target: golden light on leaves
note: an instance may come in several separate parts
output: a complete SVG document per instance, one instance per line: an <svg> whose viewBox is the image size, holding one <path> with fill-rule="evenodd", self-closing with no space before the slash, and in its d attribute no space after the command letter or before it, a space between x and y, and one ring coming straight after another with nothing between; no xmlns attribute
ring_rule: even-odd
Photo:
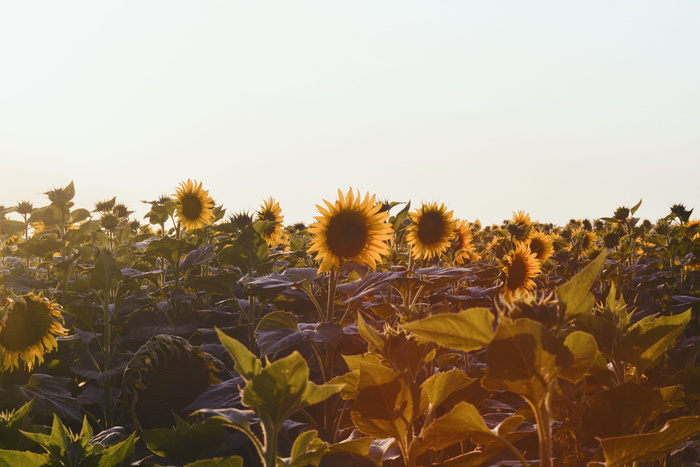
<svg viewBox="0 0 700 467"><path fill-rule="evenodd" d="M355 197L351 188L345 195L338 189L338 199L334 204L324 199L325 207L316 205L321 215L314 218L318 221L310 226L309 232L316 237L310 243L309 253L316 253L315 259L322 261L318 271L329 270L333 268L338 268L344 261L352 261L373 267L391 250L387 242L393 235L392 226L385 222L388 216L388 212L379 212L382 205L375 202L375 195L371 196L367 193L364 199L360 198L359 191Z"/></svg>
<svg viewBox="0 0 700 467"><path fill-rule="evenodd" d="M176 210L178 218L185 230L189 231L200 228L206 225L210 225L214 219L214 214L212 210L214 206L213 200L209 195L209 191L202 189L202 183L188 179L187 182L181 182L174 195L177 203Z"/></svg>
<svg viewBox="0 0 700 467"><path fill-rule="evenodd" d="M436 202L424 204L420 208L410 214L412 225L408 227L407 242L411 247L411 254L414 259L424 258L428 260L436 256L438 256L450 246L450 239L453 237L455 229L455 222L453 219L453 211L448 211L444 204L439 205Z"/></svg>
<svg viewBox="0 0 700 467"><path fill-rule="evenodd" d="M20 368L20 360L24 362L28 370L32 370L36 364L41 364L44 360L44 354L57 348L56 336L62 336L67 334L67 330L63 326L63 317L59 305L31 292L19 297L16 301L10 300L0 321L0 351L2 355L2 365L0 371L12 370Z"/></svg>

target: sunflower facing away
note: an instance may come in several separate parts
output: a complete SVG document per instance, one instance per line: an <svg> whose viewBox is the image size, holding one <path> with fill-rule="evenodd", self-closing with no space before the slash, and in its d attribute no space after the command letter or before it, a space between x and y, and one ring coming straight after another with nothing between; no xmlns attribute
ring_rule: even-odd
<svg viewBox="0 0 700 467"><path fill-rule="evenodd" d="M542 232L536 231L531 234L531 235L527 242L530 248L530 251L535 254L537 259L543 264L553 253L553 242L550 236Z"/></svg>
<svg viewBox="0 0 700 467"><path fill-rule="evenodd" d="M57 342L55 336L65 336L68 330L63 327L63 317L59 305L31 292L14 300L10 300L0 320L0 354L2 358L1 371L19 369L21 359L30 371L34 368L35 364L41 364L44 360L44 354L57 349Z"/></svg>
<svg viewBox="0 0 700 467"><path fill-rule="evenodd" d="M281 206L271 196L269 199L265 200L257 214L257 221L267 221L271 223L269 227L265 228L261 233L268 246L274 246L282 242L282 238L283 228L282 223L284 218L281 214Z"/></svg>
<svg viewBox="0 0 700 467"><path fill-rule="evenodd" d="M181 182L174 196L177 203L176 208L178 218L184 229L188 231L203 227L212 223L214 219L214 214L212 210L214 203L207 190L202 190L202 183L188 179L187 182Z"/></svg>
<svg viewBox="0 0 700 467"><path fill-rule="evenodd" d="M541 267L541 262L537 259L537 255L531 251L527 244L520 243L513 252L505 257L505 265L503 268L506 278L504 286L504 293L506 297L511 297L520 293L530 291L535 287L535 283L532 279L540 273Z"/></svg>
<svg viewBox="0 0 700 467"><path fill-rule="evenodd" d="M455 229L455 222L452 217L454 211L448 211L444 204L439 205L435 202L424 204L420 208L410 214L412 225L408 227L407 242L411 247L411 254L414 259L424 258L428 260L435 256L439 256L443 252L450 246L450 239L453 237Z"/></svg>
<svg viewBox="0 0 700 467"><path fill-rule="evenodd" d="M461 265L477 256L473 250L472 239L469 223L463 220L457 220L455 226L454 237L454 247L457 254L454 261L456 265Z"/></svg>
<svg viewBox="0 0 700 467"><path fill-rule="evenodd" d="M342 262L351 261L374 267L376 263L381 261L381 256L390 253L390 246L385 242L393 236L393 230L390 224L385 222L388 216L388 211L380 212L382 205L375 203L375 194L371 198L367 192L363 200L357 192L356 197L350 188L345 196L338 189L338 200L333 204L325 200L326 207L316 205L321 215L314 218L318 221L310 226L309 232L315 236L310 244L309 253L316 253L315 259L322 261L318 272L340 267Z"/></svg>

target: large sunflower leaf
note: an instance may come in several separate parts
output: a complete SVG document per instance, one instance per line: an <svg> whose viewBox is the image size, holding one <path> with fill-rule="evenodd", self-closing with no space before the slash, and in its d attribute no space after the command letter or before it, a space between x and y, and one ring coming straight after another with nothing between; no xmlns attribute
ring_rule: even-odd
<svg viewBox="0 0 700 467"><path fill-rule="evenodd" d="M635 366L637 373L641 374L645 370L653 366L665 352L673 346L678 336L683 332L691 317L691 310L689 309L678 315L655 317L650 316L639 321L630 327L618 346L619 357Z"/></svg>
<svg viewBox="0 0 700 467"><path fill-rule="evenodd" d="M244 467L243 459L239 456L232 456L225 458L216 458L200 460L190 463L186 464L185 467Z"/></svg>
<svg viewBox="0 0 700 467"><path fill-rule="evenodd" d="M563 371L574 363L574 357L567 347L554 336L551 331L536 321L525 318L514 320L501 318L495 335L487 349L487 357L488 370L481 383L484 387L494 390L506 390L519 394L538 406L548 390L549 386Z"/></svg>
<svg viewBox="0 0 700 467"><path fill-rule="evenodd" d="M490 343L494 335L493 327L494 317L488 308L471 308L457 313L442 313L431 315L422 319L401 325L402 328L413 333L421 338L455 350L470 351L482 348Z"/></svg>
<svg viewBox="0 0 700 467"><path fill-rule="evenodd" d="M38 467L45 466L48 462L47 456L27 451L0 450L0 467L14 467L18 466L29 467Z"/></svg>
<svg viewBox="0 0 700 467"><path fill-rule="evenodd" d="M478 410L473 405L466 402L459 402L446 414L436 419L421 431L420 437L416 438L411 445L410 450L412 456L418 456L430 450L439 450L459 442L469 437L479 444L486 444L498 438L486 425Z"/></svg>
<svg viewBox="0 0 700 467"><path fill-rule="evenodd" d="M686 440L700 434L700 416L689 416L669 420L660 431L656 432L641 434L600 439L606 462L606 467L621 467L633 462L646 461L655 461L668 453Z"/></svg>
<svg viewBox="0 0 700 467"><path fill-rule="evenodd" d="M444 372L440 372L433 375L424 381L421 385L421 407L420 412L426 412L428 403L434 408L438 407L443 402L456 391L466 388L477 380L469 377L461 371L454 369Z"/></svg>
<svg viewBox="0 0 700 467"><path fill-rule="evenodd" d="M63 378L39 373L34 373L26 384L21 386L17 385L9 388L4 396L6 402L10 402L18 404L34 400L33 408L32 412L44 415L57 414L63 419L82 420L82 412L80 407L76 400L66 388L66 385L71 381L67 378Z"/></svg>
<svg viewBox="0 0 700 467"><path fill-rule="evenodd" d="M558 300L564 307L564 321L567 322L589 311L596 300L589 290L598 276L604 264L607 253L603 251L590 263L570 280L556 289L556 295Z"/></svg>
<svg viewBox="0 0 700 467"><path fill-rule="evenodd" d="M357 398L351 408L351 417L358 430L366 435L381 439L390 438L405 439L408 430L412 429L413 411L413 398L409 387L400 377L388 383L366 387L360 390Z"/></svg>
<svg viewBox="0 0 700 467"><path fill-rule="evenodd" d="M569 366L562 369L560 376L572 382L577 382L585 376L595 361L598 350L595 338L592 335L582 331L575 331L567 336L564 343L573 356L573 363Z"/></svg>
<svg viewBox="0 0 700 467"><path fill-rule="evenodd" d="M260 348L262 355L272 354L278 351L291 346L299 344L307 339L307 334L299 329L297 318L291 313L284 311L275 311L265 315L260 321L255 331L256 340Z"/></svg>

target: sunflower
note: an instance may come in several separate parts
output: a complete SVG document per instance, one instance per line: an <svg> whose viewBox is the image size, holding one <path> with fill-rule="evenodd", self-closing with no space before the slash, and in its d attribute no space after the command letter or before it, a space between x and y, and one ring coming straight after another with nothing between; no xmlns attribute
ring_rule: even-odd
<svg viewBox="0 0 700 467"><path fill-rule="evenodd" d="M593 232L585 232L582 237L581 242L581 246L582 250L586 250L592 247L595 243L597 239L597 235Z"/></svg>
<svg viewBox="0 0 700 467"><path fill-rule="evenodd" d="M315 259L322 261L319 272L340 266L342 262L351 261L374 267L376 263L381 261L381 256L390 253L390 246L385 242L393 236L393 230L390 224L385 222L388 216L388 211L380 212L382 205L375 203L375 194L371 198L367 192L363 200L358 192L356 197L350 188L345 196L340 189L338 190L338 200L333 204L325 200L326 207L316 205L321 215L316 217L317 222L311 225L308 231L315 236L310 244L309 253L316 253Z"/></svg>
<svg viewBox="0 0 700 467"><path fill-rule="evenodd" d="M512 216L512 220L513 224L520 225L524 227L531 225L531 220L529 214L524 211L520 210L521 211L514 212Z"/></svg>
<svg viewBox="0 0 700 467"><path fill-rule="evenodd" d="M511 297L523 292L530 291L535 287L535 283L532 279L540 273L541 263L537 258L537 254L532 252L527 244L519 243L514 251L505 257L505 265L503 268L506 278L504 286L504 293L506 297Z"/></svg>
<svg viewBox="0 0 700 467"><path fill-rule="evenodd" d="M267 244L271 247L280 243L282 239L282 223L284 218L281 214L281 206L271 196L269 199L265 200L257 214L257 219L259 222L264 221L270 222L269 226L262 230L261 234Z"/></svg>
<svg viewBox="0 0 700 467"><path fill-rule="evenodd" d="M531 235L527 242L531 252L535 254L537 259L543 264L553 253L553 242L550 236L544 233L535 230Z"/></svg>
<svg viewBox="0 0 700 467"><path fill-rule="evenodd" d="M410 214L412 222L412 225L408 227L407 241L412 248L412 256L416 259L424 258L428 260L435 256L438 256L450 246L450 242L455 230L455 221L452 219L453 211L448 211L443 203L439 207L435 201L434 203L423 204L421 208Z"/></svg>
<svg viewBox="0 0 700 467"><path fill-rule="evenodd" d="M454 261L456 265L461 265L472 259L474 255L472 241L472 236L470 232L470 224L463 220L457 220L455 225L454 236L454 247L457 254Z"/></svg>
<svg viewBox="0 0 700 467"><path fill-rule="evenodd" d="M207 190L202 190L202 183L188 179L187 182L181 182L174 196L177 203L176 209L179 220L185 230L193 230L211 224L214 219L214 214L212 210L214 203Z"/></svg>
<svg viewBox="0 0 700 467"><path fill-rule="evenodd" d="M41 364L44 360L44 353L57 349L57 342L55 336L65 336L68 330L63 327L63 318L59 304L30 292L25 295L18 297L16 301L10 300L0 320L0 351L2 355L2 364L0 371L19 369L21 359L30 372L36 364Z"/></svg>

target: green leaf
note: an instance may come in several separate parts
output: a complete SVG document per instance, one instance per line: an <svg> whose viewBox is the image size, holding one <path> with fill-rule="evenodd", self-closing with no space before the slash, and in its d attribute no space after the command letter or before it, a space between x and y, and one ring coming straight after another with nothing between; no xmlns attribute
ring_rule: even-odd
<svg viewBox="0 0 700 467"><path fill-rule="evenodd" d="M369 454L372 443L372 437L362 437L347 441L343 441L329 446L327 453L329 454L338 453L344 453L353 454L361 456L368 456Z"/></svg>
<svg viewBox="0 0 700 467"><path fill-rule="evenodd" d="M298 325L298 321L294 314L284 311L275 311L265 315L260 321L255 331L256 340L260 348L263 355L273 354L278 351L291 346L296 345L306 340L307 333L300 331Z"/></svg>
<svg viewBox="0 0 700 467"><path fill-rule="evenodd" d="M201 422L190 425L176 416L176 428L158 428L143 431L143 439L151 451L162 457L189 462L193 461L210 453L221 447L224 439L221 423L217 420L210 418L206 419Z"/></svg>
<svg viewBox="0 0 700 467"><path fill-rule="evenodd" d="M376 386L371 386L360 390L358 397L352 407L351 416L353 423L359 431L368 436L381 439L390 438L405 439L407 432L412 429L413 419L413 400L410 389L403 379L396 379L392 382Z"/></svg>
<svg viewBox="0 0 700 467"><path fill-rule="evenodd" d="M7 391L5 395L8 401L19 402L24 403L34 399L33 412L46 415L53 414L57 414L63 419L82 420L82 412L80 407L75 399L65 387L69 383L69 379L39 373L31 374L30 380L24 385L20 386L11 386Z"/></svg>
<svg viewBox="0 0 700 467"><path fill-rule="evenodd" d="M630 327L625 335L621 340L619 347L619 354L621 358L635 366L638 374L642 373L648 368L652 367L659 359L667 351L674 345L677 338L683 331L691 318L691 310L689 309L682 313L677 315L657 317L650 316L639 321Z"/></svg>
<svg viewBox="0 0 700 467"><path fill-rule="evenodd" d="M581 331L575 331L567 336L564 343L573 356L573 363L569 366L562 369L560 376L563 378L575 383L582 379L587 373L595 361L598 350L595 339L591 334Z"/></svg>
<svg viewBox="0 0 700 467"><path fill-rule="evenodd" d="M477 409L471 404L463 401L458 403L445 415L436 419L421 431L420 437L416 438L411 445L410 450L412 456L418 456L430 450L438 450L443 449L453 444L460 442L468 437L472 438L476 444L486 444L497 439L496 435L488 428Z"/></svg>
<svg viewBox="0 0 700 467"><path fill-rule="evenodd" d="M38 467L45 466L48 461L47 456L27 451L0 450L0 467L15 467L19 466L26 467Z"/></svg>
<svg viewBox="0 0 700 467"><path fill-rule="evenodd" d="M110 290L121 278L122 274L121 269L110 252L105 250L97 250L95 264L90 275L90 286L94 289L104 291Z"/></svg>
<svg viewBox="0 0 700 467"><path fill-rule="evenodd" d="M361 336L369 343L373 346L375 350L380 351L384 348L384 341L378 332L366 323L361 313L357 313L357 320L358 330ZM372 350L371 346L369 350Z"/></svg>
<svg viewBox="0 0 700 467"><path fill-rule="evenodd" d="M455 313L442 313L431 315L422 319L404 324L400 327L424 339L451 349L466 351L477 350L489 344L494 335L493 328L494 316L488 308L472 308Z"/></svg>
<svg viewBox="0 0 700 467"><path fill-rule="evenodd" d="M642 199L640 199L640 201L634 206L630 209L630 215L634 215L637 211L641 205L642 203Z"/></svg>
<svg viewBox="0 0 700 467"><path fill-rule="evenodd" d="M526 318L511 320L507 318L501 318L495 335L487 349L487 373L482 380L482 385L489 389L510 391L521 395L538 407L549 387L561 372L573 364L574 358L568 348L555 337L550 330L537 322Z"/></svg>
<svg viewBox="0 0 700 467"><path fill-rule="evenodd" d="M469 377L461 371L455 369L444 372L436 373L430 377L421 384L421 407L420 412L426 412L428 402L432 405L433 409L437 407L455 392L470 386L476 379Z"/></svg>
<svg viewBox="0 0 700 467"><path fill-rule="evenodd" d="M590 263L570 280L556 289L556 295L558 300L564 307L564 321L567 322L582 314L587 313L592 307L595 301L594 297L589 291L603 267L607 253L603 251Z"/></svg>
<svg viewBox="0 0 700 467"><path fill-rule="evenodd" d="M208 416L217 421L223 424L247 433L250 433L250 424L256 414L251 410L243 410L232 408L227 409L202 409L195 412L198 415Z"/></svg>
<svg viewBox="0 0 700 467"><path fill-rule="evenodd" d="M24 222L7 219L0 219L0 234L9 236L13 236L25 232L25 226Z"/></svg>
<svg viewBox="0 0 700 467"><path fill-rule="evenodd" d="M77 223L81 222L90 217L90 213L87 209L79 208L71 212L71 222L73 223Z"/></svg>
<svg viewBox="0 0 700 467"><path fill-rule="evenodd" d="M131 465L134 458L136 436L133 432L128 438L118 443L108 446L101 454L97 467L126 467Z"/></svg>
<svg viewBox="0 0 700 467"><path fill-rule="evenodd" d="M243 459L239 456L232 456L225 458L216 458L200 460L190 463L186 464L185 467L244 467Z"/></svg>
<svg viewBox="0 0 700 467"><path fill-rule="evenodd" d="M317 467L328 448L328 444L320 439L316 430L310 430L302 433L297 437L293 444L290 457L286 463L288 467L304 467L310 465Z"/></svg>
<svg viewBox="0 0 700 467"><path fill-rule="evenodd" d="M686 440L700 434L700 416L689 416L669 420L660 431L649 433L600 439L605 457L607 467L621 467L633 462L646 461L655 461L667 454Z"/></svg>
<svg viewBox="0 0 700 467"><path fill-rule="evenodd" d="M234 360L234 367L237 372L247 380L250 380L261 372L262 363L247 347L237 340L227 335L222 331L217 328L215 328L218 337L220 341Z"/></svg>

